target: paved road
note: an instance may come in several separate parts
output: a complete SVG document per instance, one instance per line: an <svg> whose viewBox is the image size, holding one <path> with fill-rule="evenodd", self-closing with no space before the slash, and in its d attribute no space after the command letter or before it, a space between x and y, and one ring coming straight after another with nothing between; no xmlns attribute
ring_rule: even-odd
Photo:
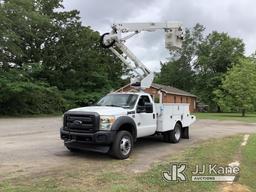
<svg viewBox="0 0 256 192"><path fill-rule="evenodd" d="M86 152L79 154L72 154L64 148L63 143L59 138L59 128L62 124L61 117L46 117L44 118L14 118L0 119L0 180L19 175L38 173L63 167L64 168L71 168L81 164L86 165L91 169L101 166L103 167L108 164L116 162L110 156L90 152ZM256 133L256 124L249 124L240 122L205 120L199 120L190 129L190 140L183 140L178 144L173 144L163 143L159 137L153 137L141 139L136 143L134 151L128 163L126 162L127 167L130 171L137 172L143 171L150 167L151 164L162 160L168 155L176 153L203 141L212 138L220 138L241 133Z"/></svg>

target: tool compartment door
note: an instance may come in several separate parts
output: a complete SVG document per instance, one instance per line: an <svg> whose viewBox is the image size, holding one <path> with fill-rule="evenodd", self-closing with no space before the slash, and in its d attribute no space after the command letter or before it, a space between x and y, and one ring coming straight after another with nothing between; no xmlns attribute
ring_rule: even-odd
<svg viewBox="0 0 256 192"><path fill-rule="evenodd" d="M175 122L173 114L173 106L172 106L169 104L157 104L156 107L158 116L157 123L157 131L160 132L164 132L169 130L173 130L174 128Z"/></svg>

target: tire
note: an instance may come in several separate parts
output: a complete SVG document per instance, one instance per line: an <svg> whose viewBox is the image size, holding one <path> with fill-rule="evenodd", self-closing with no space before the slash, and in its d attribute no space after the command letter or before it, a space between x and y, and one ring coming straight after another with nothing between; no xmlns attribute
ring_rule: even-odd
<svg viewBox="0 0 256 192"><path fill-rule="evenodd" d="M116 158L119 159L125 159L129 157L132 151L133 147L133 138L130 132L126 131L119 131L117 134L115 139L112 145L112 146L110 154Z"/></svg>
<svg viewBox="0 0 256 192"><path fill-rule="evenodd" d="M164 132L163 138L165 142L172 143L178 143L180 141L181 137L181 125L178 123L177 122L174 128L174 130L169 131L165 133Z"/></svg>

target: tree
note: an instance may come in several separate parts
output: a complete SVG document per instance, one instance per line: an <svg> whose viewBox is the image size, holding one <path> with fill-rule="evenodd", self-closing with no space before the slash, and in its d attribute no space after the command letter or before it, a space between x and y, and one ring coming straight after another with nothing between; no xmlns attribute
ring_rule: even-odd
<svg viewBox="0 0 256 192"><path fill-rule="evenodd" d="M2 55L1 59L4 64L5 69L10 67L9 63L15 64L15 67L21 67L26 63L31 63L40 62L44 43L49 34L47 30L51 27L50 18L46 15L41 14L38 10L39 1L33 0L26 0L22 1L16 0L6 0L2 3L1 10L1 17L4 19L0 21L2 27L2 35L1 37L3 44L1 44L0 51Z"/></svg>
<svg viewBox="0 0 256 192"><path fill-rule="evenodd" d="M203 32L205 28L201 25L200 24L196 24L191 30L187 29L186 30L184 41L181 49L174 53L175 54L171 53L171 55L175 55L176 54L180 56L178 60L174 60L172 59L166 63L161 65L161 71L158 75L156 81L157 82L162 84L174 86L181 89L189 91L191 91L194 85L194 72L192 68L194 60L195 60L197 51L199 46L203 39Z"/></svg>
<svg viewBox="0 0 256 192"><path fill-rule="evenodd" d="M210 110L216 110L220 111L219 105L215 102L214 97L213 91L221 85L221 80L230 67L231 68L233 64L238 62L239 58L243 57L244 51L244 44L242 40L238 38L234 38L230 37L227 33L219 33L214 31L205 38L202 43L198 46L197 58L194 64L195 73L197 74L195 77L196 79L194 92L198 95L203 102L210 105Z"/></svg>
<svg viewBox="0 0 256 192"><path fill-rule="evenodd" d="M256 87L256 64L255 60L245 58L239 60L227 73L224 77L222 81L222 85L218 89L214 91L216 101L223 109L228 110L234 110L238 111L238 110L242 112L242 116L245 116L245 111L252 109L255 103Z"/></svg>
<svg viewBox="0 0 256 192"><path fill-rule="evenodd" d="M37 65L36 68L42 68L34 74L34 78L39 79L48 83L53 86L57 86L60 90L71 89L75 90L82 89L90 91L104 89L108 91L113 88L120 86L121 78L123 71L123 67L119 61L111 52L100 47L99 40L100 36L98 32L92 30L90 27L82 26L78 10L66 11L60 11L62 7L62 0L26 0L22 1L16 0L5 0L0 8L0 26L3 26L0 30L0 60L3 64L2 70L7 70L14 67L22 69L28 66Z"/></svg>
<svg viewBox="0 0 256 192"><path fill-rule="evenodd" d="M31 109L37 103L43 107L36 106L35 108L40 109L37 113L51 111L55 111L63 107L62 104L67 108L86 105L92 101L94 101L109 91L121 86L123 82L121 78L125 69L119 60L109 50L101 48L99 43L100 35L97 31L92 30L89 26L82 26L78 10L67 11L63 10L62 0L3 0L0 5L0 72L1 76L0 81L1 88L0 99L1 108L8 114L12 114L13 110L7 104L14 106L16 105L15 100L22 106L28 106L32 96L35 98L31 104ZM40 100L45 103L49 100L47 107L54 107L49 103L60 103L59 108L45 109L43 102L35 102L41 96L45 98ZM16 79L14 74L25 77L21 79ZM32 113L28 110L23 110L24 113ZM15 113L22 113L22 107L20 110ZM56 101L51 101L55 97ZM44 96L47 93L49 97Z"/></svg>

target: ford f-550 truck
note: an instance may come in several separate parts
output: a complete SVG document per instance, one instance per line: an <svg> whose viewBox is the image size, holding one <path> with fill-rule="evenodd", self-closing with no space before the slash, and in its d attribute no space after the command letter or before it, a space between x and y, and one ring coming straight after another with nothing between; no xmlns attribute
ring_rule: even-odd
<svg viewBox="0 0 256 192"><path fill-rule="evenodd" d="M189 126L196 120L195 116L189 114L189 104L155 104L150 95L143 92L133 93L126 93L112 93L105 96L94 106L78 108L67 111L64 115L63 127L61 129L61 137L64 141L65 146L71 151L74 151L78 149L98 151L107 153L108 152L117 158L122 159L128 158L133 148L134 143L138 138L162 133L164 142L178 143L181 138L189 138Z"/></svg>
<svg viewBox="0 0 256 192"><path fill-rule="evenodd" d="M64 141L65 146L71 151L75 151L79 149L103 152L112 154L115 158L123 159L128 158L133 148L134 144L138 138L149 136L156 134L161 134L165 142L178 143L181 138L189 138L189 126L196 120L195 116L189 114L189 104L180 103L172 104L162 103L162 99L161 90L159 93L160 103L154 103L152 97L142 90L150 87L154 78L154 74L124 45L125 41L135 35L143 31L151 32L156 30L163 29L166 37L165 46L170 50L180 48L182 43L184 30L179 22L167 22L165 23L126 23L112 24L112 32L103 34L101 38L101 43L104 48L109 48L133 73L131 81L131 86L137 88L138 92L113 93L109 94L104 97L94 106L71 109L64 114L63 123L61 130L61 137ZM122 38L122 33L131 33L126 36Z"/></svg>

